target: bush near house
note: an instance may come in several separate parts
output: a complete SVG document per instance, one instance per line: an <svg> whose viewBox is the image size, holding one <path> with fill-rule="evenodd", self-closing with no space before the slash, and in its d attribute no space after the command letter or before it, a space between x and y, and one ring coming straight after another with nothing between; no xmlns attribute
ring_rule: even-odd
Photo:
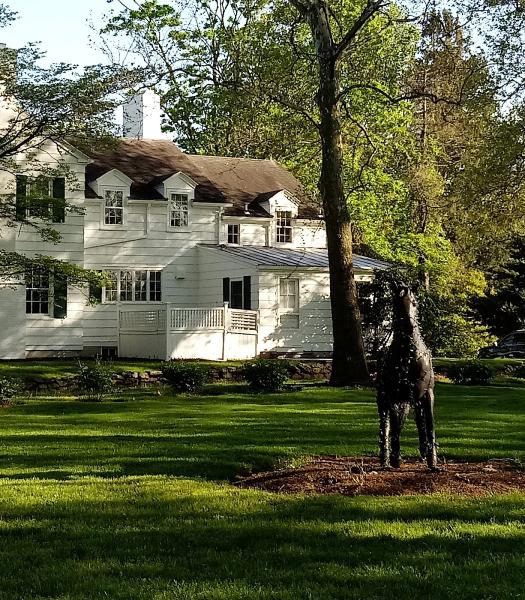
<svg viewBox="0 0 525 600"><path fill-rule="evenodd" d="M180 393L198 393L209 380L209 369L207 366L197 363L178 361L171 361L161 365L160 369L164 377L169 383L174 391Z"/></svg>
<svg viewBox="0 0 525 600"><path fill-rule="evenodd" d="M113 389L112 381L113 371L112 364L97 360L91 364L87 364L79 361L79 369L77 377L77 386L83 398L87 400L93 400L100 401Z"/></svg>
<svg viewBox="0 0 525 600"><path fill-rule="evenodd" d="M20 391L21 387L19 382L11 378L5 377L0 377L0 405L6 405L10 404L10 399L14 396Z"/></svg>
<svg viewBox="0 0 525 600"><path fill-rule="evenodd" d="M245 378L249 385L250 389L256 392L277 392L283 390L285 384L290 375L290 366L288 362L281 360L277 360L259 359L245 364L243 368L243 373Z"/></svg>

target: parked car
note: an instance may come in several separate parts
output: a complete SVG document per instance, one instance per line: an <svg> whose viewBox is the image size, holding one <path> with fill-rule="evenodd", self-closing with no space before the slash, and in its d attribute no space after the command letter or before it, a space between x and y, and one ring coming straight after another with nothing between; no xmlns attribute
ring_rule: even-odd
<svg viewBox="0 0 525 600"><path fill-rule="evenodd" d="M479 358L525 358L525 329L521 329L513 332L507 335L500 340L495 345L484 348L479 351Z"/></svg>

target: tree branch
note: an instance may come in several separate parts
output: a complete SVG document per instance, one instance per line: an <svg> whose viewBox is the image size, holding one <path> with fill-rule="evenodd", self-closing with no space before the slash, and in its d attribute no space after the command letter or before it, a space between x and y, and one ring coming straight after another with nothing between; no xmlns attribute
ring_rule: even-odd
<svg viewBox="0 0 525 600"><path fill-rule="evenodd" d="M367 0L367 3L362 12L348 32L344 35L342 39L336 46L334 50L333 57L334 61L338 59L343 52L345 51L361 30L375 15L378 12L385 6L384 0Z"/></svg>

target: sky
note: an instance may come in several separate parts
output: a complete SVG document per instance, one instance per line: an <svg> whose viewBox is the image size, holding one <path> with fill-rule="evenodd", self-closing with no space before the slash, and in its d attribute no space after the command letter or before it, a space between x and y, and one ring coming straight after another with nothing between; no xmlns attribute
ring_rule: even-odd
<svg viewBox="0 0 525 600"><path fill-rule="evenodd" d="M16 48L23 46L28 42L41 42L41 48L47 52L47 62L65 62L82 66L105 61L101 52L90 46L89 37L93 37L93 32L88 25L90 21L100 24L104 15L113 7L104 0L1 0L18 13L19 17L17 21L6 29L0 30L0 42L6 43L9 47Z"/></svg>

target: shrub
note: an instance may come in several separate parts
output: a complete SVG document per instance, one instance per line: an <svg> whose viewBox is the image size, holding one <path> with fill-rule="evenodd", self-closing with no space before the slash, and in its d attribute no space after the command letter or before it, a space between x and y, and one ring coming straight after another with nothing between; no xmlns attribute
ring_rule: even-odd
<svg viewBox="0 0 525 600"><path fill-rule="evenodd" d="M286 381L289 376L290 366L286 361L280 360L268 360L261 359L245 364L243 368L243 374L251 390L258 392L277 392L282 390Z"/></svg>
<svg viewBox="0 0 525 600"><path fill-rule="evenodd" d="M77 377L77 386L81 393L86 399L100 401L104 398L105 395L111 391L113 386L112 381L113 370L110 363L104 362L98 359L92 364L87 364L79 361L79 371Z"/></svg>
<svg viewBox="0 0 525 600"><path fill-rule="evenodd" d="M480 361L470 361L466 362L460 362L449 366L447 370L448 372L448 376L455 384L464 385L488 385L493 381L495 374L495 369L492 367Z"/></svg>
<svg viewBox="0 0 525 600"><path fill-rule="evenodd" d="M19 382L13 379L5 377L0 377L0 404L5 406L10 404L10 399L14 396L19 392L21 387Z"/></svg>
<svg viewBox="0 0 525 600"><path fill-rule="evenodd" d="M525 363L520 364L512 365L507 365L504 371L506 375L517 378L525 379Z"/></svg>
<svg viewBox="0 0 525 600"><path fill-rule="evenodd" d="M166 378L175 392L197 393L202 390L209 377L209 369L201 364L177 361L171 361L161 365L161 370L165 379Z"/></svg>

